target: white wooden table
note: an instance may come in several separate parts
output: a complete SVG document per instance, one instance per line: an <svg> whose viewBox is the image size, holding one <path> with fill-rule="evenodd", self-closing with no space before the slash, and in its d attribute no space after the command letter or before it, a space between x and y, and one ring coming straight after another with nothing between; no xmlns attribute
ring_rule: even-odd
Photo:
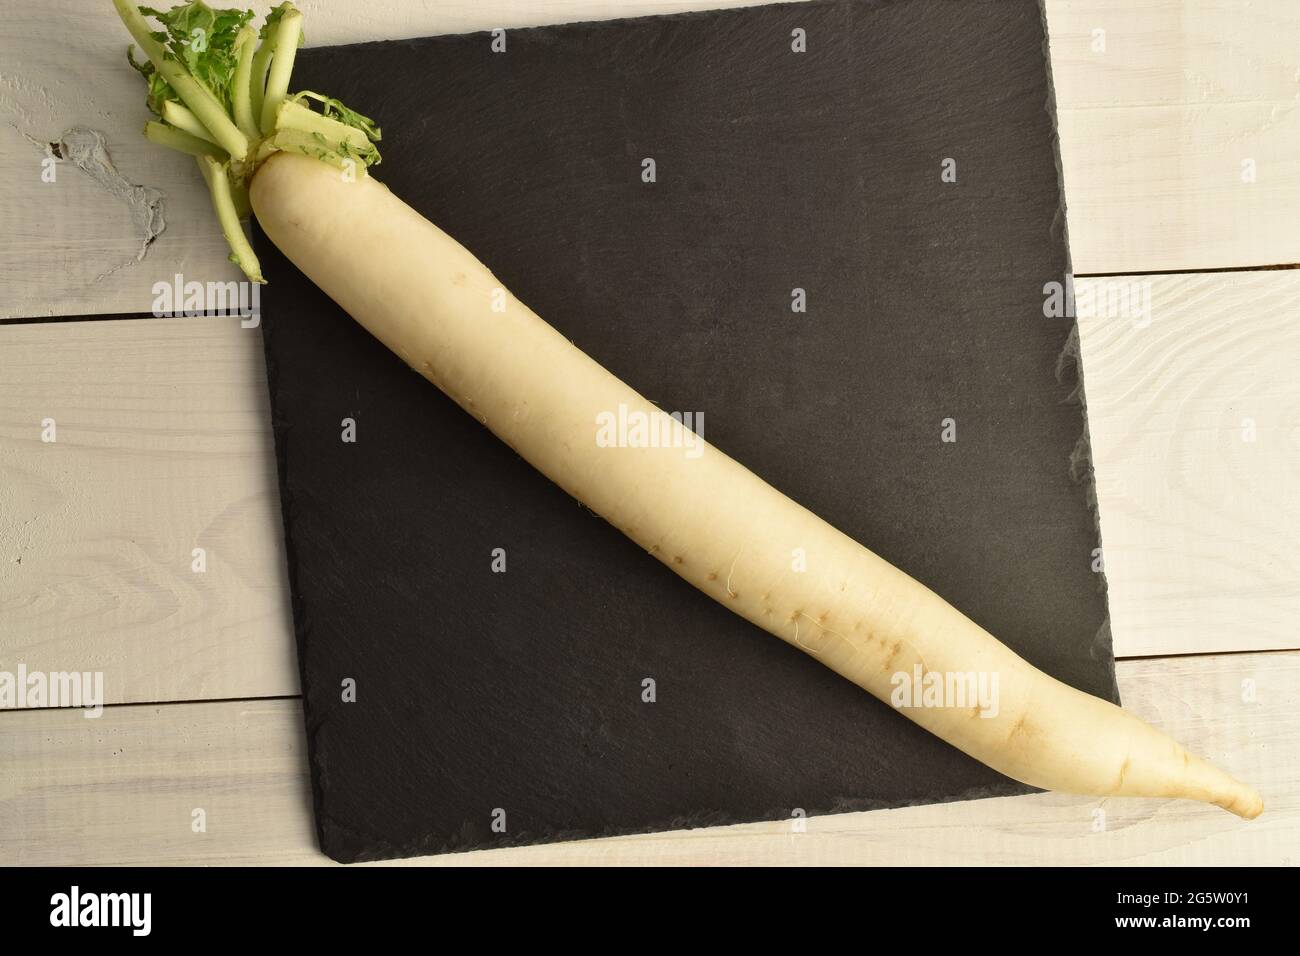
<svg viewBox="0 0 1300 956"><path fill-rule="evenodd" d="M1082 348L1121 690L1126 706L1262 791L1268 809L1250 824L1200 804L1152 800L1094 800L1050 794L814 818L801 833L787 821L434 858L421 863L1300 863L1300 270L1266 267L1300 263L1300 7L1292 0L1047 0L1073 255L1081 285L1128 273L1152 284L1152 321L1081 319ZM235 319L193 318L0 324L0 669L103 670L109 707L94 721L75 710L0 711L0 864L325 863L314 842L260 339ZM192 163L145 146L143 90L121 60L126 41L107 0L10 0L0 24L0 192L7 228L0 236L0 318L148 313L153 282L175 274L234 277ZM740 5L726 0L302 0L311 45ZM153 241L141 194L122 196L66 161L43 183L44 146L80 126L100 131L121 181L162 190L167 228ZM193 548L207 549L207 573L191 573ZM41 441L44 419L57 421L57 442ZM207 832L192 832L194 809L206 811Z"/></svg>

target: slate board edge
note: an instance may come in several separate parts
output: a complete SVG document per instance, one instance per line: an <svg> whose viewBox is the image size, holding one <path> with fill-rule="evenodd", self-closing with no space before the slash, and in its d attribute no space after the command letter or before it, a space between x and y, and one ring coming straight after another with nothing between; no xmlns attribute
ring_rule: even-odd
<svg viewBox="0 0 1300 956"><path fill-rule="evenodd" d="M279 373L277 361L269 344L269 325L265 321L267 310L264 304L261 328L268 396L276 463L276 471L286 567L286 575L289 591L306 742L313 816L319 846L323 849L327 845L324 834L323 789L318 762L315 756L314 728L307 712L310 682L303 645L305 632L304 619L305 612L298 583L298 563L293 543L292 514L293 504L288 482L286 449L288 425L277 412L278 394L275 384ZM254 216L250 218L254 248L272 245Z"/></svg>
<svg viewBox="0 0 1300 956"><path fill-rule="evenodd" d="M633 24L670 21L706 20L745 16L759 5L766 11L790 11L812 9L831 6L843 0L786 0L770 4L764 0L752 0L748 6L716 8L603 19L567 20L506 29L507 35L523 34L567 28L581 28L590 30L617 29ZM459 33L369 40L310 48L327 49L345 46L360 50L444 39L449 41L478 36L488 38L493 34L492 28ZM849 0L867 6L886 6L900 0ZM1041 6L1046 0L1028 0Z"/></svg>
<svg viewBox="0 0 1300 956"><path fill-rule="evenodd" d="M415 849L390 845L382 846L370 840L371 852L352 854L340 852L334 836L345 838L352 831L320 813L316 812L316 826L322 852L337 862L347 864L459 854L489 850L660 834L678 831L768 823L777 826L791 825L794 819L785 808L752 817L737 817L721 811L667 819L640 827L610 827L598 831L580 830L531 834L526 831L471 845L430 844ZM1044 792L1005 777L1005 785L974 789L905 803L843 798L828 808L805 808L807 818L871 811L899 810L909 807L1028 795Z"/></svg>
<svg viewBox="0 0 1300 956"><path fill-rule="evenodd" d="M1104 550L1099 503L1097 494L1081 347L1079 325L1076 317L1057 365L1057 378L1065 385L1070 368L1074 376L1074 388L1071 399L1079 405L1082 427L1080 437L1069 465L1070 475L1083 490L1086 506L1093 517L1096 546L1104 556ZM1046 84L1047 96L1043 107L1049 118L1052 150L1057 172L1059 210L1057 217L1062 236L1067 272L1072 283L1074 274L1069 236L1065 179L1060 141L1059 121L1050 46L1050 24L1045 0L1037 0L1042 21L1042 51L1047 80ZM1109 697L1118 706L1123 706L1115 671L1115 662L1108 597L1102 597L1106 610L1091 650L1094 657L1108 660L1110 680ZM1103 568L1097 571L1098 588L1106 596L1109 585Z"/></svg>

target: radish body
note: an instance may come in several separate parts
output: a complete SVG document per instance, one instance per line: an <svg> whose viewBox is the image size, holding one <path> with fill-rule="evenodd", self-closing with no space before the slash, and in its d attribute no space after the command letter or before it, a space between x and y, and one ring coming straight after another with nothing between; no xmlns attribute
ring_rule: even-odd
<svg viewBox="0 0 1300 956"><path fill-rule="evenodd" d="M598 418L625 405L631 412L664 416L656 407L612 375L508 293L475 257L370 176L348 181L336 167L282 152L269 158L251 182L252 206L264 231L285 255L358 322L560 487L600 515L687 581L742 616L809 654L885 702L890 700L895 673L997 673L999 696L997 716L981 716L976 708L902 707L905 716L1008 777L1034 786L1083 794L1188 798L1213 803L1249 819L1263 808L1259 795L1132 715L1040 672L928 589L808 511L714 447L599 447ZM792 570L795 548L807 553L807 571Z"/></svg>

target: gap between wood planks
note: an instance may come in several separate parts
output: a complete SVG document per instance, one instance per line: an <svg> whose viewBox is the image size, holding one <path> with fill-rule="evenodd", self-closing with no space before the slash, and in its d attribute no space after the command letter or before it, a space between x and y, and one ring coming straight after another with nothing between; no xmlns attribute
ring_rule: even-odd
<svg viewBox="0 0 1300 956"><path fill-rule="evenodd" d="M296 695L264 695L260 696L201 698L178 700L157 700L123 701L99 705L104 710L116 708L155 707L228 703L250 703L272 701L293 701L302 699L301 693ZM56 707L20 707L0 709L0 713L25 713L49 711L51 712L85 710L84 706L69 705Z"/></svg>
<svg viewBox="0 0 1300 956"><path fill-rule="evenodd" d="M1095 279L1150 276L1173 276L1230 273L1262 272L1300 269L1300 263L1280 263L1266 265L1192 269L1158 270L1147 270L1101 273L1073 273L1073 279ZM182 317L172 315L158 316L152 313L141 312L137 313L118 313L0 318L0 327L11 325L45 324ZM205 316L194 316L201 319Z"/></svg>
<svg viewBox="0 0 1300 956"><path fill-rule="evenodd" d="M1147 270L1101 273L1075 273L1073 277L1077 279L1153 276L1172 276L1227 273L1261 272L1296 269L1300 269L1300 263L1191 269L1159 270Z"/></svg>
<svg viewBox="0 0 1300 956"><path fill-rule="evenodd" d="M112 708L171 707L228 703L256 703L272 701L302 701L302 694L288 695L265 695L186 699L182 700L160 700L124 701L101 705L104 711ZM1116 656L1115 660L1117 664L1121 662L1147 662L1168 660L1173 661L1190 658L1214 658L1247 655L1289 655L1300 654L1300 648L1292 649L1262 650L1245 649L1241 650L1205 651L1149 655ZM83 708L72 706L62 707L38 707L6 708L2 713L24 713L44 711L75 711Z"/></svg>

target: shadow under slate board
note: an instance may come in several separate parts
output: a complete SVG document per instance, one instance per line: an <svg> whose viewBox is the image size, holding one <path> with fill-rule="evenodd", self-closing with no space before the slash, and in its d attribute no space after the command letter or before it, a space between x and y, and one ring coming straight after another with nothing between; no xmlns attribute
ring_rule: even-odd
<svg viewBox="0 0 1300 956"><path fill-rule="evenodd" d="M1044 317L1044 285L1069 271L1043 19L1033 0L814 3L510 31L502 54L481 34L303 50L295 81L375 116L386 131L381 180L475 253L517 297L664 410L703 412L705 437L845 532L927 584L1039 667L1083 690L1116 700L1104 588L1090 564L1098 538L1088 478L1070 477L1087 432L1075 382L1057 376L1073 323ZM354 323L259 236L268 278L264 327L319 837L326 854L350 861L1029 792L936 739L815 661L698 593L540 475ZM342 419L356 420L356 442L341 441ZM496 548L506 552L506 573L492 570Z"/></svg>

